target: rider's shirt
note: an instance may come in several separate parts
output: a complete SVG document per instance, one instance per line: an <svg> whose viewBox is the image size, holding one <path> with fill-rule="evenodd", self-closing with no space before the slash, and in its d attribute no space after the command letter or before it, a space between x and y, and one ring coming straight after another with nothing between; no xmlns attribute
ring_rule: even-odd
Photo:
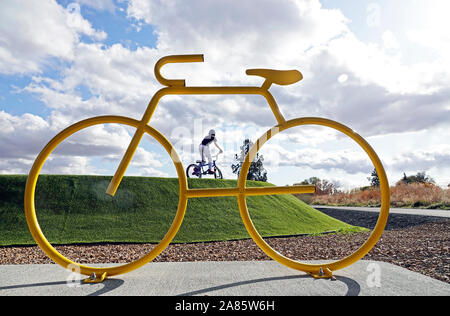
<svg viewBox="0 0 450 316"><path fill-rule="evenodd" d="M202 140L201 145L206 146L208 146L213 142L217 143L217 139L215 137L211 137L207 136Z"/></svg>

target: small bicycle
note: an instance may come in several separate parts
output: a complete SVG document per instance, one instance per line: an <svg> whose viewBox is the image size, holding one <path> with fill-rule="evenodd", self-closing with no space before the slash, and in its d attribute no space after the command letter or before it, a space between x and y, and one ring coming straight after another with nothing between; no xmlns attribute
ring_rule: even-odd
<svg viewBox="0 0 450 316"><path fill-rule="evenodd" d="M208 167L208 163L206 161L198 160L197 159L196 164L191 164L187 167L186 172L187 179L188 178L195 178L193 177L202 178L203 176L207 176L212 175L216 179L223 179L223 176L221 170L217 167L216 162L218 158L219 154L217 154L215 159L212 162L212 164L211 168L212 172L209 172L209 168L205 168L203 167Z"/></svg>
<svg viewBox="0 0 450 316"><path fill-rule="evenodd" d="M184 79L165 79L160 72L161 67L169 63L204 62L203 55L178 55L162 57L156 64L154 70L156 78L164 87L157 91L151 99L141 120L120 116L98 116L83 120L68 127L55 136L38 155L30 171L26 184L24 205L27 222L32 236L44 252L55 262L67 269L76 267L81 274L91 276L85 282L102 282L106 277L125 273L138 268L154 259L169 245L181 226L186 210L188 199L207 197L232 196L237 198L240 215L249 234L258 246L271 258L291 268L306 272L315 277L331 277L333 272L352 264L366 255L377 242L383 232L389 215L390 193L388 181L381 161L370 145L359 135L345 125L328 119L316 117L303 117L286 120L282 114L274 97L269 90L272 84L289 85L302 80L302 74L296 70L250 69L245 72L249 75L259 76L264 79L262 86L231 86L187 87ZM174 164L179 179L179 192L177 212L169 229L159 243L144 256L127 264L111 267L91 267L74 262L60 254L48 241L41 230L36 214L35 205L35 196L36 184L43 165L49 156L65 139L86 128L106 124L119 124L136 129L133 137L109 183L106 193L114 196L129 165L144 135L152 136L168 153ZM316 187L308 185L247 187L247 176L251 163L262 146L275 135L291 128L304 125L315 125L324 126L340 132L349 137L364 150L373 164L380 180L381 204L378 221L367 241L351 255L337 261L320 264L303 263L280 254L265 241L254 226L247 207L247 197L264 195L314 193ZM259 137L245 157L241 169L236 187L204 188L189 188L186 172L174 147L161 133L149 124L152 117L161 98L168 95L260 95L266 100L276 120L277 124Z"/></svg>

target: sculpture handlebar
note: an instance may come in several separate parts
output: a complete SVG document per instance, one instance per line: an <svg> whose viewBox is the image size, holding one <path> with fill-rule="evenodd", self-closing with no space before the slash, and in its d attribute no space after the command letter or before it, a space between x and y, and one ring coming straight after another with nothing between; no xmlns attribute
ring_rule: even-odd
<svg viewBox="0 0 450 316"><path fill-rule="evenodd" d="M160 59L155 65L154 71L156 79L163 85L168 86L185 86L185 79L166 79L160 74L160 70L163 65L170 63L175 63L198 62L203 62L204 60L203 54L195 54L191 55L177 55L167 56Z"/></svg>

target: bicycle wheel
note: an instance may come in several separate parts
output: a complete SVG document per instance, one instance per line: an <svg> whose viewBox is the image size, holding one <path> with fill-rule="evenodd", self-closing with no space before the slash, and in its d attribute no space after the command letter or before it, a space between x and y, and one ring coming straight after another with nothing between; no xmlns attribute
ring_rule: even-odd
<svg viewBox="0 0 450 316"><path fill-rule="evenodd" d="M306 272L316 277L330 277L332 272L343 268L352 264L360 259L370 251L379 239L385 227L389 215L390 193L389 186L385 171L380 160L375 152L372 148L362 137L346 126L331 120L320 118L306 117L291 120L276 126L265 133L254 144L245 158L238 180L238 186L240 190L238 197L238 203L241 216L245 226L250 235L255 242L268 256L282 264L294 269ZM371 234L364 244L350 255L340 260L325 264L308 264L297 261L280 254L267 243L263 239L255 227L251 219L247 206L245 188L246 190L246 180L250 165L250 163L264 144L268 140L278 133L300 125L318 125L328 127L341 132L352 139L367 154L375 168L380 180L381 200L381 206L379 216L376 224Z"/></svg>
<svg viewBox="0 0 450 316"><path fill-rule="evenodd" d="M216 179L223 179L223 176L221 171L217 166L215 167L215 171L214 175Z"/></svg>
<svg viewBox="0 0 450 316"><path fill-rule="evenodd" d="M186 172L187 179L188 178L201 178L202 176L200 168L195 164L191 164L187 167Z"/></svg>
<svg viewBox="0 0 450 316"><path fill-rule="evenodd" d="M143 256L136 260L122 265L111 267L92 267L74 262L61 254L52 246L44 235L38 222L35 206L35 196L36 184L43 165L49 156L55 149L62 142L70 136L88 127L104 124L122 124L129 127L140 128L140 122L130 118L118 116L101 116L84 120L74 124L64 130L57 135L45 146L36 159L31 169L26 183L24 205L27 223L33 237L42 250L55 262L65 268L71 270L76 269L80 274L91 275L94 273L98 276L110 276L124 273L136 269L152 260L164 250L169 244L176 234L183 220L187 203L186 191L187 187L187 181L181 161L178 155L173 147L167 139L155 129L147 125L143 127L144 133L154 138L167 152L170 156L174 164L179 180L179 197L178 204L175 216L167 232L161 240L153 249Z"/></svg>

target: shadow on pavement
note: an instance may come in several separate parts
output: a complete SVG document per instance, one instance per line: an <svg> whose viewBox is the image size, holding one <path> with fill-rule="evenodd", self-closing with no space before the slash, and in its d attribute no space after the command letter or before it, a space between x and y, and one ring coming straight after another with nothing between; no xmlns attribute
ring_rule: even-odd
<svg viewBox="0 0 450 316"><path fill-rule="evenodd" d="M258 283L263 282L267 282L283 280L298 279L313 278L308 275L290 275L292 276L272 277L255 279L225 284L207 288L189 292L176 295L179 296L190 296L197 295L206 294L210 292L224 289L234 287L245 285ZM347 292L344 296L358 296L360 292L361 288L358 282L352 279L345 277L339 276L335 276L335 280L329 280L329 282L334 282L339 281L344 283L347 287Z"/></svg>
<svg viewBox="0 0 450 316"><path fill-rule="evenodd" d="M10 290L24 288L36 287L49 286L66 285L70 287L88 287L94 285L92 284L77 282L58 281L54 282L44 282L40 283L22 284L6 286L0 287L0 291L5 290ZM93 293L88 294L87 296L98 296L104 294L113 290L121 286L125 281L118 279L105 279L101 284L105 286Z"/></svg>

